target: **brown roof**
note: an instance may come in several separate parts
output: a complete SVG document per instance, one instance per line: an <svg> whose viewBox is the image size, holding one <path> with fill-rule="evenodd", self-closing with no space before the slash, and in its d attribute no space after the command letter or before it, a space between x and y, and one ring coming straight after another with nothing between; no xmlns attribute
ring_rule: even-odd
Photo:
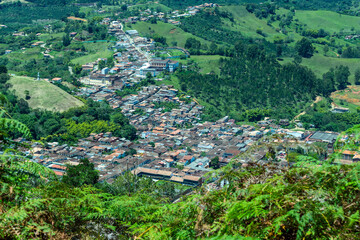
<svg viewBox="0 0 360 240"><path fill-rule="evenodd" d="M174 176L172 177L171 177L170 181L181 182L181 183L185 180L181 177Z"/></svg>
<svg viewBox="0 0 360 240"><path fill-rule="evenodd" d="M355 151L344 150L342 153L343 154L350 155L354 155L358 153Z"/></svg>
<svg viewBox="0 0 360 240"><path fill-rule="evenodd" d="M182 178L185 180L195 181L199 181L201 178L201 177L189 175L186 175Z"/></svg>

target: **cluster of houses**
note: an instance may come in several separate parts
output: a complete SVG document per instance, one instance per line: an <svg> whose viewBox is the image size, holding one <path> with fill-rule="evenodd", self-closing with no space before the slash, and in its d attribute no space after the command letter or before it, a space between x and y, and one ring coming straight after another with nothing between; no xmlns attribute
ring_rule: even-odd
<svg viewBox="0 0 360 240"><path fill-rule="evenodd" d="M356 34L357 35L349 35L345 36L346 41L347 40L356 39L360 38L360 35Z"/></svg>
<svg viewBox="0 0 360 240"><path fill-rule="evenodd" d="M120 103L124 113L138 130L138 140L132 142L128 140L114 136L110 133L91 134L88 138L80 139L75 146L64 145L54 142L44 146L37 143L32 143L32 150L27 152L32 155L32 160L42 164L54 170L57 175L62 176L66 170L67 165L77 165L81 159L86 158L90 160L100 172L101 180L110 182L120 175L128 171L140 176L145 176L160 180L166 180L192 186L197 186L202 184L204 174L211 170L210 164L213 159L218 157L220 167L229 163L232 158L247 151L257 140L266 135L279 134L283 135L287 139L298 143L307 143L322 142L327 143L330 152L338 134L330 132L299 132L281 128L275 129L262 127L258 129L249 125L237 125L234 120L225 117L215 122L199 122L202 107L194 102L181 102L176 95L176 90L169 86L149 86L142 89L136 98L128 97L121 99ZM179 107L168 112L162 112L161 108L155 108L154 103L158 101L170 101L179 103ZM242 159L242 162L251 161L263 161L266 151L259 150L249 158ZM360 155L355 152L344 152L344 160L349 162L360 159ZM285 158L285 152L279 152L278 159ZM191 124L186 127L180 122ZM143 109L142 114L135 109Z"/></svg>
<svg viewBox="0 0 360 240"><path fill-rule="evenodd" d="M226 117L215 122L200 122L203 108L188 96L179 96L178 91L171 86L164 85L160 86L150 85L142 88L138 93L126 96L122 98L116 95L114 88L102 87L82 88L80 92L87 93L86 97L90 97L96 101L107 100L114 109L120 107L122 111L129 119L131 124L137 128L139 140L130 147L136 150L135 156L123 155L130 148L121 148L121 157L124 161L120 162L116 156L116 165L109 162L108 165L115 169L110 171L110 167L104 167L105 162L97 167L102 173L102 180L110 180L127 171L131 171L140 176L147 176L156 179L162 179L195 186L201 184L203 175L210 170L210 161L218 156L220 166L224 166L234 157L247 151L257 140L266 135L283 135L289 141L293 141L297 145L301 143L308 144L319 142L327 143L328 153L332 152L334 142L338 138L338 133L326 132L294 131L273 125L255 127L247 125L236 125L235 121ZM266 151L259 151L250 158L243 161L263 160ZM172 103L175 107L165 111L166 105L161 103ZM286 153L280 152L278 158L285 161ZM96 139L98 134L91 137ZM283 124L288 123L284 119ZM271 122L268 118L267 122Z"/></svg>
<svg viewBox="0 0 360 240"><path fill-rule="evenodd" d="M118 40L113 47L114 52L113 56L114 62L113 67L106 67L99 69L100 61L107 63L108 59L104 58L100 58L96 61L82 65L82 70L90 74L80 79L81 82L87 85L106 86L122 85L130 78L137 78L139 81L149 73L153 76L156 76L165 71L169 72L173 72L178 68L179 64L177 61L173 61L168 59L164 60L158 59L154 59L150 51L154 49L154 41L148 38L140 37L136 30L127 30L125 33L122 29L122 25L117 21L112 21L109 26L108 30L110 34L116 36Z"/></svg>
<svg viewBox="0 0 360 240"><path fill-rule="evenodd" d="M143 21L148 21L155 18L155 19L175 25L181 25L180 18L185 17L187 17L195 15L200 12L201 9L206 8L211 8L218 7L218 4L214 3L205 3L200 5L187 7L186 9L182 11L178 10L174 10L174 11L168 13L153 11L150 9L148 9L141 11L139 16L134 16L123 19L122 21L126 23L130 23L135 24L136 22Z"/></svg>

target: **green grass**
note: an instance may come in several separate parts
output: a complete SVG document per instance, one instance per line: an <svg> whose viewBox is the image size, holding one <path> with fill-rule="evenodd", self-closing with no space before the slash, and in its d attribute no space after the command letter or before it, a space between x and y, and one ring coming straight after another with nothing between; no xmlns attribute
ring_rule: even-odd
<svg viewBox="0 0 360 240"><path fill-rule="evenodd" d="M25 50L21 50L15 51L10 54L4 56L12 60L17 60L21 61L34 59L38 59L43 58L43 54L41 53L43 50L44 49L39 47L36 47L32 48L28 48Z"/></svg>
<svg viewBox="0 0 360 240"><path fill-rule="evenodd" d="M220 73L219 64L218 60L222 57L225 58L227 58L219 55L192 55L191 57L186 60L178 60L184 64L187 64L188 60L193 60L198 63L199 66L201 70L199 71L202 73L209 73L212 71L213 71L217 74L219 74Z"/></svg>
<svg viewBox="0 0 360 240"><path fill-rule="evenodd" d="M84 43L84 45L86 49L89 53L88 55L83 56L73 59L71 62L75 64L80 64L80 65L95 61L99 58L107 58L111 56L112 56L113 52L109 50L108 49L108 45L109 47L110 43L104 42L99 42L95 43Z"/></svg>
<svg viewBox="0 0 360 240"><path fill-rule="evenodd" d="M183 31L182 29L171 24L158 21L158 23L157 24L153 24L146 22L138 22L130 27L132 28L130 29L135 29L143 36L151 36L154 34L158 34L158 35L166 37L168 46L174 46L173 42L177 42L177 46L182 47L184 47L187 39L192 37L198 40L202 43L210 44L209 43L209 41L207 41L201 38L195 36L189 33Z"/></svg>
<svg viewBox="0 0 360 240"><path fill-rule="evenodd" d="M132 6L129 7L130 10L141 9L149 9L153 8L155 12L156 11L158 10L156 9L160 9L161 12L168 12L172 10L172 9L162 4L154 3L147 3L145 4L139 4Z"/></svg>
<svg viewBox="0 0 360 240"><path fill-rule="evenodd" d="M312 58L306 59L308 58L303 58L301 65L307 66L308 67L314 71L314 72L318 77L322 77L322 75L330 70L330 68L334 68L339 65L343 65L348 66L351 74L349 78L350 82L353 82L354 74L356 70L356 69L360 67L360 59L346 59L344 58L326 57L322 55L318 54L316 56L315 54ZM291 58L285 58L283 63L290 62L294 59Z"/></svg>
<svg viewBox="0 0 360 240"><path fill-rule="evenodd" d="M12 85L12 89L15 90L15 94L20 98L25 98L25 90L29 91L31 97L28 101L30 107L34 109L40 109L52 111L57 111L62 112L74 107L78 107L84 105L81 101L72 96L56 86L48 82L40 80L40 81L35 80L29 77L13 76L9 81Z"/></svg>
<svg viewBox="0 0 360 240"><path fill-rule="evenodd" d="M322 28L331 33L343 31L350 32L352 27L356 30L360 30L360 17L344 15L335 12L327 11L303 11L297 10L295 14L295 18L298 18L301 23L307 24L307 27L314 29L318 29Z"/></svg>
<svg viewBox="0 0 360 240"><path fill-rule="evenodd" d="M239 31L244 35L249 37L262 38L262 36L256 32L258 29L267 34L267 38L272 38L277 35L281 35L280 33L276 32L275 28L267 25L267 19L263 20L259 19L253 14L249 13L244 6L225 6L220 9L225 10L233 14L234 20L235 18L235 23L231 23L229 20L225 22L225 28L235 31Z"/></svg>
<svg viewBox="0 0 360 240"><path fill-rule="evenodd" d="M360 86L356 86L354 85L352 86L348 86L348 88L334 92L331 94L331 98L337 106L348 108L352 112L357 112L357 108L359 108L360 104Z"/></svg>
<svg viewBox="0 0 360 240"><path fill-rule="evenodd" d="M40 42L41 41L47 42L48 40L52 40L56 41L54 40L60 41L64 35L64 33L50 33L52 34L44 33L46 34L42 34L38 37Z"/></svg>
<svg viewBox="0 0 360 240"><path fill-rule="evenodd" d="M350 112L357 112L357 108L360 106L347 102L348 101L342 101L339 99L335 98L334 100L333 98L333 101L337 106L345 108L348 108ZM343 104L343 105L341 104L342 102Z"/></svg>
<svg viewBox="0 0 360 240"><path fill-rule="evenodd" d="M164 79L163 76L160 75L159 78L163 78L163 80L161 81L156 81L156 85L160 86L161 85L163 84L168 85L173 85L175 89L180 89L180 80L174 75L168 75L169 77L169 79Z"/></svg>

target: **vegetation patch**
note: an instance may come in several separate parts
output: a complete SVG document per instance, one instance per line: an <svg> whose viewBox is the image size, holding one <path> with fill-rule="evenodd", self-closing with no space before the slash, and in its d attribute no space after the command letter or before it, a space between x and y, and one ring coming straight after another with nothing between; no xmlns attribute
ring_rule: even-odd
<svg viewBox="0 0 360 240"><path fill-rule="evenodd" d="M52 111L57 111L62 112L74 107L79 107L83 105L81 101L72 96L56 86L48 82L42 80L38 81L28 77L23 77L15 76L8 82L12 84L12 88L17 96L25 99L28 91L29 97L31 98L27 100L30 107L34 109L42 109Z"/></svg>

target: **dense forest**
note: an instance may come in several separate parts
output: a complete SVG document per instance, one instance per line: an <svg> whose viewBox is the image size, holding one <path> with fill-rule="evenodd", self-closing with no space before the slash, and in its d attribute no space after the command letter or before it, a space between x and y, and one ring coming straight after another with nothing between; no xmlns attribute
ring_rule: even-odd
<svg viewBox="0 0 360 240"><path fill-rule="evenodd" d="M44 6L37 6L19 3L5 4L0 5L0 22L6 25L10 28L5 30L9 31L20 27L24 27L24 24L30 24L37 20L42 19L61 19L65 17L69 16L79 11L78 7L70 5L64 6L55 5L51 6L48 5Z"/></svg>
<svg viewBox="0 0 360 240"><path fill-rule="evenodd" d="M215 10L215 13L207 12L203 12L192 17L186 18L182 20L182 24L180 26L184 31L189 32L193 34L213 42L218 43L225 42L230 44L234 44L243 38L240 33L226 29L222 27L222 22L221 17L231 18L231 16L219 11Z"/></svg>
<svg viewBox="0 0 360 240"><path fill-rule="evenodd" d="M239 42L233 50L234 56L228 59L220 59L220 65L221 71L220 76L213 74L203 75L194 71L181 71L176 75L179 77L182 90L210 104L206 114L209 118L214 120L224 115L229 115L238 120L243 120L256 121L265 116L271 116L279 118L286 118L293 117L297 112L299 104L304 104L312 100L318 95L328 96L335 88L335 82L330 79L317 79L311 70L307 68L293 63L282 65L279 64L275 57L266 53L265 50L257 45L246 45ZM259 110L257 114L253 115L254 110L250 109L255 109ZM252 112L250 117L247 110Z"/></svg>

